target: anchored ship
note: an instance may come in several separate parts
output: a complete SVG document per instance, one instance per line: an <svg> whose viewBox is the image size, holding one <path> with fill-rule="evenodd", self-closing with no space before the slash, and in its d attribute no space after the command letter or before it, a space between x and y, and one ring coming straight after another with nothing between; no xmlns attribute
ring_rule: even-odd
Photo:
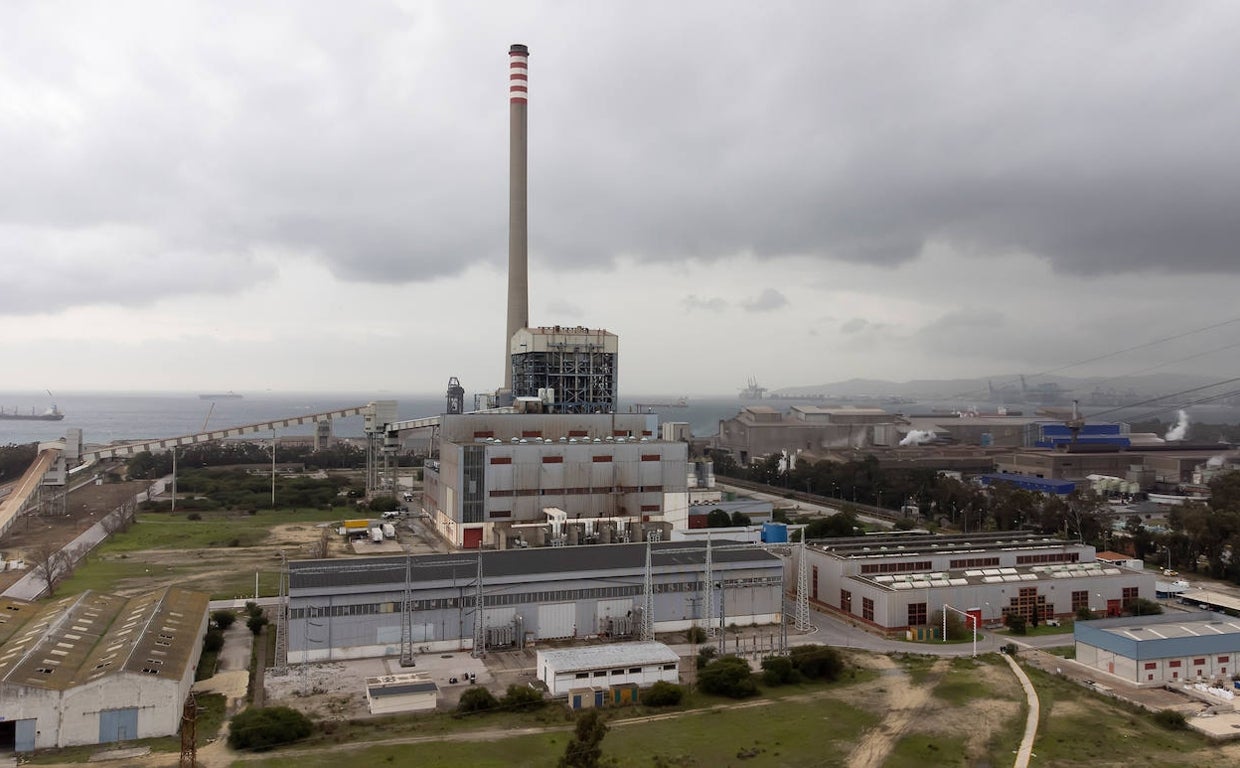
<svg viewBox="0 0 1240 768"><path fill-rule="evenodd" d="M9 411L0 406L0 420L28 420L51 421L59 421L65 419L65 414L59 410L54 403L50 408L39 414L32 408L29 414L20 412L15 408Z"/></svg>

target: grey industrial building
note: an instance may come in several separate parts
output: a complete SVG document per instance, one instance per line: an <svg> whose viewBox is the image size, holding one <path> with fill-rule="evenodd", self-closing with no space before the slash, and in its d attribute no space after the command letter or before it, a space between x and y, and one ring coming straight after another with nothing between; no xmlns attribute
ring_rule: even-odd
<svg viewBox="0 0 1240 768"><path fill-rule="evenodd" d="M208 595L175 588L168 588L129 598L89 591L40 604L0 599L0 750L30 751L36 749L105 743L176 734L181 726L183 707L193 683L208 616Z"/></svg>
<svg viewBox="0 0 1240 768"><path fill-rule="evenodd" d="M616 410L618 373L618 337L609 331L582 327L551 327L520 328L511 338L512 395L518 397L540 398L554 413L610 413Z"/></svg>
<svg viewBox="0 0 1240 768"><path fill-rule="evenodd" d="M1240 652L1240 620L1220 613L1203 611L1188 614L1177 612L1159 615L1115 618L1076 623L1074 630L1076 661L1099 672L1138 686L1159 686L1176 683L1226 681L1237 672L1237 656Z"/></svg>
<svg viewBox="0 0 1240 768"><path fill-rule="evenodd" d="M1071 616L1084 607L1098 614L1118 615L1132 599L1154 597L1154 576L1096 561L1093 546L1024 532L1009 532L942 536L895 534L824 540L807 544L803 551L809 566L809 602L819 608L885 633L902 633L935 626L934 617L945 605L972 614L983 624L1002 621L1010 614L1019 614L1027 620Z"/></svg>
<svg viewBox="0 0 1240 768"><path fill-rule="evenodd" d="M425 465L422 507L438 534L455 547L502 549L527 543L537 546L563 538L565 543L643 541L652 531L665 540L672 529L687 527L688 505L687 443L661 440L656 436L657 416L638 414L477 414L443 415L440 426L438 459Z"/></svg>
<svg viewBox="0 0 1240 768"><path fill-rule="evenodd" d="M713 547L708 574L705 547L684 541L648 544L589 545L438 555L292 561L288 567L287 661L293 663L404 654L406 642L415 653L519 645L576 637L635 638L655 632L678 631L720 621L744 625L779 623L783 617L784 565L780 558L758 547ZM651 552L649 632L643 634L647 545ZM474 611L481 594L483 614ZM407 599L410 611L401 611Z"/></svg>

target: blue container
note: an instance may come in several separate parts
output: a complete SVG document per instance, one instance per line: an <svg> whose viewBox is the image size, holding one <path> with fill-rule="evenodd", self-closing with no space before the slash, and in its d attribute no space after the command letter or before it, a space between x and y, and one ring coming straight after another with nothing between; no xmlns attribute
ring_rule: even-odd
<svg viewBox="0 0 1240 768"><path fill-rule="evenodd" d="M761 535L761 541L764 543L788 543L788 534L787 525L783 523L771 522L767 522L762 524Z"/></svg>

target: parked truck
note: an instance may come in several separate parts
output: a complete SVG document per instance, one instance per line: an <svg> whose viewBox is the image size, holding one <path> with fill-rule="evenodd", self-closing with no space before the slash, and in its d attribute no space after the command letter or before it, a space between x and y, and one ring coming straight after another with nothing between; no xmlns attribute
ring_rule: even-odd
<svg viewBox="0 0 1240 768"><path fill-rule="evenodd" d="M382 536L387 539L396 539L396 532L395 527L392 523L386 522L381 525Z"/></svg>
<svg viewBox="0 0 1240 768"><path fill-rule="evenodd" d="M384 539L384 535L382 529L378 527L370 528L370 538L373 543L382 543Z"/></svg>

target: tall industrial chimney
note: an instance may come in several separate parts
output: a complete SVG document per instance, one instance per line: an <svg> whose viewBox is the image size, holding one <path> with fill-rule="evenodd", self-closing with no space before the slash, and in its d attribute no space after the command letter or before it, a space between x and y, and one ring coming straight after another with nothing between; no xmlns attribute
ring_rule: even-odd
<svg viewBox="0 0 1240 768"><path fill-rule="evenodd" d="M517 331L528 326L527 187L527 110L528 88L528 49L526 45L515 44L510 47L510 180L509 246L507 320L507 331L504 341L505 354L504 387L512 390L511 339Z"/></svg>

